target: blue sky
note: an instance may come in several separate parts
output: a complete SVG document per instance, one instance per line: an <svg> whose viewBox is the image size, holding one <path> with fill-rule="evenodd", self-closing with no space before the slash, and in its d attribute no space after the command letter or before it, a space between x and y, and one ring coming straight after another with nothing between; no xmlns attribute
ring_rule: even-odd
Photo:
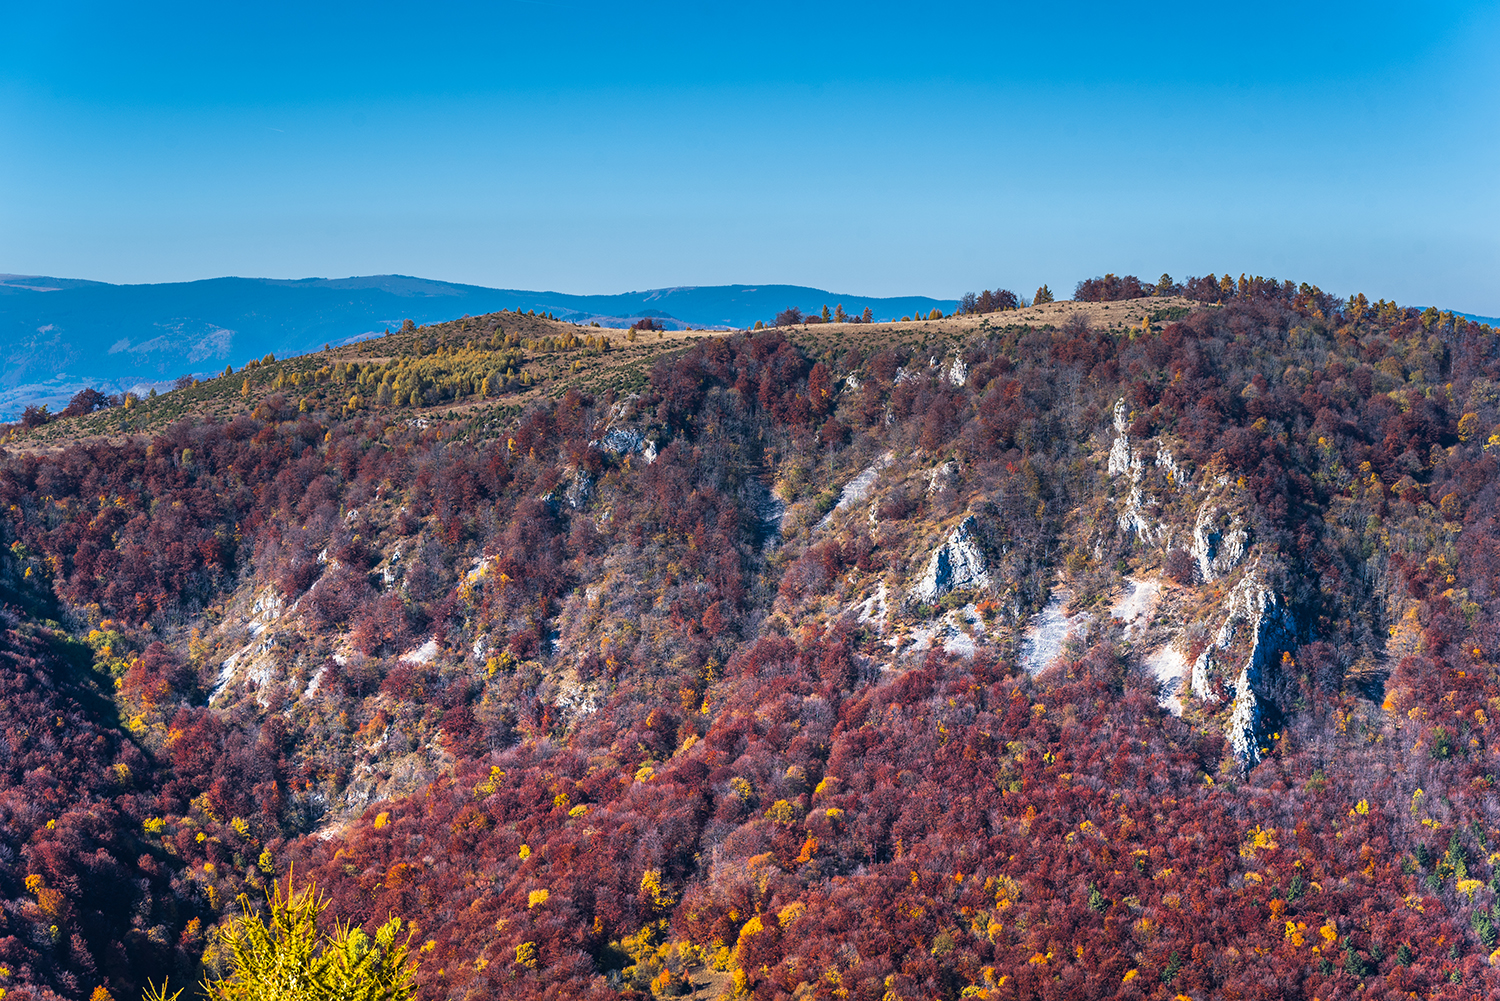
<svg viewBox="0 0 1500 1001"><path fill-rule="evenodd" d="M6 3L0 40L0 270L137 283L235 275L302 277L397 272L494 286L604 292L689 284L793 282L864 294L952 296L983 287L1063 289L1104 270L1155 275L1239 271L1314 281L1329 289L1500 316L1500 8L1493 4L1147 5L584 3L503 0L499 3L408 5Z"/></svg>

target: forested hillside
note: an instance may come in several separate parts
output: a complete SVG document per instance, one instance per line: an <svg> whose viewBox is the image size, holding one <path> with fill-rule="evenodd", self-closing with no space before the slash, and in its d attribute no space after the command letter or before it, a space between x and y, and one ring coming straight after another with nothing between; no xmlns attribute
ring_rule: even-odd
<svg viewBox="0 0 1500 1001"><path fill-rule="evenodd" d="M1489 723L1500 716L1500 333L1460 316L1256 278L1144 282L1110 275L1079 286L1089 306L982 312L976 295L958 317L900 324L818 324L718 336L602 331L509 312L409 330L353 347L251 366L162 395L9 429L1 472L0 984L7 998L137 998L148 982L228 972L214 930L292 871L329 894L329 912L374 930L393 913L411 926L422 998L1169 998L1492 997L1500 987L1500 827Z"/></svg>

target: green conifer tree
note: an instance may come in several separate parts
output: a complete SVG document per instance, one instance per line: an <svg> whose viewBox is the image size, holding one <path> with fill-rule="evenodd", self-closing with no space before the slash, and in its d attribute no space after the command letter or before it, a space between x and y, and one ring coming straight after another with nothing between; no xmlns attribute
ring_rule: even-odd
<svg viewBox="0 0 1500 1001"><path fill-rule="evenodd" d="M402 922L394 916L378 929L373 939L358 928L335 920L331 935L320 931L316 922L328 905L311 883L296 891L289 874L285 894L278 883L269 906L269 920L241 894L242 917L227 923L220 931L221 942L230 957L231 973L221 980L205 979L200 987L204 996L219 1001L404 1001L414 995L416 962L408 950L411 932L398 941ZM169 994L165 981L160 988L149 986L142 1001L177 1001L182 991Z"/></svg>

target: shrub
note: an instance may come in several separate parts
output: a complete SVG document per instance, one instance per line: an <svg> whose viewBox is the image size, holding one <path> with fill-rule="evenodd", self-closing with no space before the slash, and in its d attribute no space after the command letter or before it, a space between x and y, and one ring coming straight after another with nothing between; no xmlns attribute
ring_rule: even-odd
<svg viewBox="0 0 1500 1001"><path fill-rule="evenodd" d="M1167 553L1164 563L1164 574L1180 585L1190 585L1195 580L1195 565L1191 555L1181 548L1174 548Z"/></svg>

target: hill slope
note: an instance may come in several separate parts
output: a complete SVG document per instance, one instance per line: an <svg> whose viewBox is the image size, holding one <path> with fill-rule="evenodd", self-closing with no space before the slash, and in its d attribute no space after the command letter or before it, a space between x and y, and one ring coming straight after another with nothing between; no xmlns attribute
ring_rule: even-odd
<svg viewBox="0 0 1500 1001"><path fill-rule="evenodd" d="M396 912L417 931L423 997L985 997L1492 997L1496 991L1500 821L1492 808L1500 695L1500 333L1462 318L1379 303L1355 316L1317 289L1254 281L1217 304L1141 299L908 323L636 338L508 311L251 367L169 394L15 434L0 469L0 575L8 630L0 681L26 693L33 726L8 730L14 766L0 775L1 955L17 997L133 996L143 977L218 969L211 931L293 866L366 928ZM85 888L107 874L131 895L104 907Z"/></svg>

